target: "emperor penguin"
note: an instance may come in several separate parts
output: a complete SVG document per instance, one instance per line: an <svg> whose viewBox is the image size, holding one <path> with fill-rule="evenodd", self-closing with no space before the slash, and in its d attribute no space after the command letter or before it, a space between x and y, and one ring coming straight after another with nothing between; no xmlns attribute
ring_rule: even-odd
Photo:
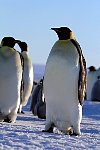
<svg viewBox="0 0 100 150"><path fill-rule="evenodd" d="M91 66L86 69L88 69L87 78L87 92L86 93L87 97L86 95L87 99L86 97L87 100L91 100L91 94L93 86L97 79L97 75L96 77L97 73L97 68L96 70L95 66Z"/></svg>
<svg viewBox="0 0 100 150"><path fill-rule="evenodd" d="M93 86L91 93L91 101L96 101L100 102L100 75L96 77L98 78L97 79Z"/></svg>
<svg viewBox="0 0 100 150"><path fill-rule="evenodd" d="M45 119L46 119L46 104L44 96L44 94L43 92L42 99L40 99L40 101L36 104L37 110L37 114L38 118Z"/></svg>
<svg viewBox="0 0 100 150"><path fill-rule="evenodd" d="M42 96L41 97L42 93L41 95L43 87L43 79L40 79L37 83L37 84L34 88L32 92L32 99L30 108L30 112L31 110L33 114L36 115L37 115L37 111L36 113L37 110L37 106L38 100L40 101L40 100Z"/></svg>
<svg viewBox="0 0 100 150"><path fill-rule="evenodd" d="M17 117L17 113L20 101L20 91L22 76L22 68L21 64L20 57L19 53L13 48L17 41L12 37L4 37L1 42L0 53L0 121L13 122L15 122Z"/></svg>
<svg viewBox="0 0 100 150"><path fill-rule="evenodd" d="M80 125L82 118L82 107L86 90L86 62L84 57L82 53L81 47L75 39L72 31L67 27L61 27L59 28L50 28L53 30L57 33L59 40L57 41L56 42L52 48L47 60L45 68L44 79L44 95L46 102L46 119L45 132L53 132L53 128L56 127L61 131L66 134L75 135L79 135L81 134L80 129Z"/></svg>
<svg viewBox="0 0 100 150"><path fill-rule="evenodd" d="M96 78L97 80L98 76L100 76L100 66L97 70L96 68Z"/></svg>
<svg viewBox="0 0 100 150"><path fill-rule="evenodd" d="M19 112L22 112L22 108L24 105L25 107L27 103L29 99L29 98L31 95L33 84L33 77L34 79L33 70L33 65L31 60L28 54L28 46L26 42L24 42L18 41L17 43L21 49L21 54L23 58L23 94L22 98L23 97L20 103Z"/></svg>
<svg viewBox="0 0 100 150"><path fill-rule="evenodd" d="M37 115L39 117L37 118L46 119L46 104L44 95L43 90L43 79L41 79L40 82L40 89L37 95L37 99L36 97L37 101L37 102L34 108L34 115Z"/></svg>

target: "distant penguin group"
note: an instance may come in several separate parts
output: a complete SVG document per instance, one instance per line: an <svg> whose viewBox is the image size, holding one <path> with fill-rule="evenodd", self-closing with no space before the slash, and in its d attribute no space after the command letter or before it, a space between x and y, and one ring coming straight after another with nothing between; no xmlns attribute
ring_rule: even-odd
<svg viewBox="0 0 100 150"><path fill-rule="evenodd" d="M28 65L29 61L28 63L29 58L24 58L23 54L24 52L21 53L16 51L14 48L14 47L16 43L19 44L19 40L16 40L12 37L4 37L1 42L0 51L0 90L0 121L11 122L15 122L17 117L17 113L20 106L24 104L22 103L23 101L25 106L26 105L30 94L31 89L32 91L33 77L33 71L30 64ZM23 43L21 49L22 47L22 51L27 51L25 46L23 46L27 44ZM25 100L24 96L24 90L25 90L27 97ZM28 83L28 79L29 81L31 77L32 79L30 84L30 80ZM28 86L28 88L27 90L27 86L25 82L27 82ZM20 44L24 42L21 42L20 40ZM26 74L26 78L24 78L25 76ZM28 69L25 69L26 68ZM30 70L32 71L29 71ZM32 73L29 73L30 72Z"/></svg>

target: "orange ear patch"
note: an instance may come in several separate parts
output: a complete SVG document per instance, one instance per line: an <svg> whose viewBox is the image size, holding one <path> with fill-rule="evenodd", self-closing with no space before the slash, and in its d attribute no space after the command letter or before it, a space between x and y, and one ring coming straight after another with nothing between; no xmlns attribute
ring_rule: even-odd
<svg viewBox="0 0 100 150"><path fill-rule="evenodd" d="M70 39L75 39L73 32L70 32Z"/></svg>

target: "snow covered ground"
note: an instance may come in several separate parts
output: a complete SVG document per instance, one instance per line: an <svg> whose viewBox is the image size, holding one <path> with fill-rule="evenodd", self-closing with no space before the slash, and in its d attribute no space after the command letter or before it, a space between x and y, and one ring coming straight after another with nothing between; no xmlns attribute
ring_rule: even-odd
<svg viewBox="0 0 100 150"><path fill-rule="evenodd" d="M29 111L30 105L30 100L26 107L23 109L25 113L26 114L20 114L18 115L16 123L0 123L0 150L26 150L45 150L43 149L52 150L72 150L70 149L77 150L90 150L94 149L96 150L100 150L100 104L99 102L95 102L85 101L83 108L83 117L81 125L81 129L82 135L80 136L73 136L65 135L60 132L56 129L55 128L55 133L46 133L42 132L45 126L45 120L39 119L35 116Z"/></svg>

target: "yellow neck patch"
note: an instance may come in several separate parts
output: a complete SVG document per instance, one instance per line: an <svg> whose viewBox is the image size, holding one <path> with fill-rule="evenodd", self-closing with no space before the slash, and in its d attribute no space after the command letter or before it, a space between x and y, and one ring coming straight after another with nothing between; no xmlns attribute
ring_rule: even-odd
<svg viewBox="0 0 100 150"><path fill-rule="evenodd" d="M75 39L73 32L70 32L70 39Z"/></svg>

